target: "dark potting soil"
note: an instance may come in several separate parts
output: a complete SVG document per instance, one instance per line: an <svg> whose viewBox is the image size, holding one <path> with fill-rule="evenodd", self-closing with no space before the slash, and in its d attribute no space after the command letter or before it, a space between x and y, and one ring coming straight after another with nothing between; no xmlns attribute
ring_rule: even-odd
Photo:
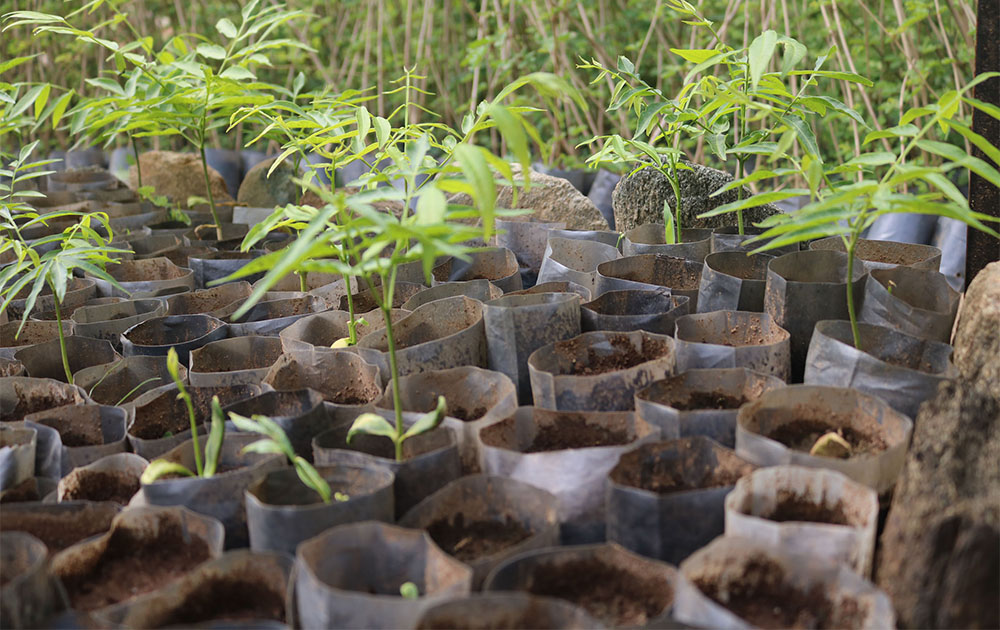
<svg viewBox="0 0 1000 630"><path fill-rule="evenodd" d="M129 341L136 345L147 346L175 345L191 341L204 336L218 328L215 322L208 321L208 326L194 325L179 327L173 327L169 329L151 326L139 327L128 334Z"/></svg>
<svg viewBox="0 0 1000 630"><path fill-rule="evenodd" d="M40 495L36 479L33 477L25 480L15 486L0 493L0 504L7 503L38 501L42 499Z"/></svg>
<svg viewBox="0 0 1000 630"><path fill-rule="evenodd" d="M59 568L58 576L65 586L73 607L79 610L92 610L111 605L158 588L177 578L209 558L211 552L203 539L190 537L187 541L180 525L175 522L162 522L155 537L140 537L127 529L119 529L111 536L106 549L94 565L74 566L71 562Z"/></svg>
<svg viewBox="0 0 1000 630"><path fill-rule="evenodd" d="M59 432L63 446L74 447L102 445L104 441L99 415L86 413L79 417L40 418L37 422L55 429Z"/></svg>
<svg viewBox="0 0 1000 630"><path fill-rule="evenodd" d="M555 417L551 423L540 427L531 444L521 452L526 453L533 453L578 448L582 448L602 446L617 446L629 443L632 438L626 430L613 430L606 427L588 423L584 417L566 414Z"/></svg>
<svg viewBox="0 0 1000 630"><path fill-rule="evenodd" d="M836 627L853 627L846 615L836 615L833 606L822 585L817 585L807 591L800 590L786 583L785 572L778 564L764 557L748 561L743 574L734 580L728 580L723 583L701 579L694 579L695 585L706 595L744 620L757 627L764 628L801 628L816 629Z"/></svg>
<svg viewBox="0 0 1000 630"><path fill-rule="evenodd" d="M850 427L843 426L839 427L819 420L808 419L793 421L780 426L765 436L783 444L792 449L808 453L818 439L828 432L837 432L851 445L852 455L879 453L886 449L887 445L883 437L877 434L862 432Z"/></svg>
<svg viewBox="0 0 1000 630"><path fill-rule="evenodd" d="M570 373L577 375L597 375L615 371L628 369L663 356L669 351L669 346L664 342L643 337L641 348L637 350L627 336L615 336L608 338L615 351L609 355L592 348L587 348L587 357L585 361L579 362L575 359L571 359L573 364ZM571 340L560 345L560 352L573 356L577 353L579 346L577 340Z"/></svg>
<svg viewBox="0 0 1000 630"><path fill-rule="evenodd" d="M447 412L448 416L456 418L464 422L471 422L482 418L488 411L486 407L480 406L472 410L467 409L463 407L459 407L449 408Z"/></svg>
<svg viewBox="0 0 1000 630"><path fill-rule="evenodd" d="M37 412L72 404L78 404L83 402L74 391L69 389L67 385L52 383L38 387L32 386L26 387L18 383L13 384L12 398L17 401L13 408L4 410L3 422L14 422L23 420L24 416Z"/></svg>
<svg viewBox="0 0 1000 630"><path fill-rule="evenodd" d="M425 619L417 626L417 630L520 630L532 628L554 628L564 624L565 620L554 616L553 611L540 602L533 600L524 610L498 614L495 610L476 617L463 616L445 617L437 614L434 619Z"/></svg>
<svg viewBox="0 0 1000 630"><path fill-rule="evenodd" d="M158 627L177 626L185 626L212 620L240 620L269 619L284 622L285 618L284 593L275 591L263 576L255 575L251 572L237 575L213 575L185 598L182 604L176 607L172 613L159 621Z"/></svg>
<svg viewBox="0 0 1000 630"><path fill-rule="evenodd" d="M366 392L351 388L344 388L333 393L329 400L335 404L348 405L362 405L367 404L377 397L378 392L373 390Z"/></svg>
<svg viewBox="0 0 1000 630"><path fill-rule="evenodd" d="M669 404L674 408L682 411L695 410L728 410L737 409L748 401L748 398L744 396L734 396L718 391L710 392L696 391L690 393L686 400L673 401Z"/></svg>
<svg viewBox="0 0 1000 630"><path fill-rule="evenodd" d="M105 532L110 526L113 513L81 510L62 514L46 513L6 512L0 521L3 531L24 531L38 538L48 546L50 553L61 550L89 537Z"/></svg>
<svg viewBox="0 0 1000 630"><path fill-rule="evenodd" d="M62 500L67 501L72 500L113 501L122 505L126 505L140 488L140 478L122 471L103 471L89 470L68 477L65 486Z"/></svg>
<svg viewBox="0 0 1000 630"><path fill-rule="evenodd" d="M588 558L566 562L543 564L535 568L528 590L533 594L561 598L580 606L596 618L609 626L640 626L659 615L673 601L673 590L665 578L653 579L633 573L595 558Z"/></svg>
<svg viewBox="0 0 1000 630"><path fill-rule="evenodd" d="M669 459L665 458L647 459L636 465L618 467L614 473L614 482L660 494L733 486L743 476L752 472L753 466L737 458L720 458L710 467L699 457L697 452L692 451L692 458Z"/></svg>
<svg viewBox="0 0 1000 630"><path fill-rule="evenodd" d="M190 422L184 402L175 399L176 392L170 392L157 398L156 402L145 405L138 410L136 419L129 431L132 436L146 440L165 438L168 434L175 435L190 429ZM191 396L195 412L196 422L200 424L210 419L211 400L213 395L218 395L222 407L250 397L252 393L245 387L195 388L187 387L187 391Z"/></svg>
<svg viewBox="0 0 1000 630"><path fill-rule="evenodd" d="M776 508L769 514L761 514L762 517L773 521L782 522L796 521L801 522L811 522L842 525L851 525L847 517L843 503L839 500L830 508L824 503L817 503L789 490L783 490L778 492Z"/></svg>
<svg viewBox="0 0 1000 630"><path fill-rule="evenodd" d="M242 356L238 362L231 356L220 356L216 354L200 354L196 363L192 368L194 372L208 373L225 372L267 368L274 364L281 355L281 347L268 351L261 350Z"/></svg>
<svg viewBox="0 0 1000 630"><path fill-rule="evenodd" d="M171 279L180 277L189 272L164 260L149 259L148 261L144 261L139 265L111 265L107 272L120 282L150 281Z"/></svg>
<svg viewBox="0 0 1000 630"><path fill-rule="evenodd" d="M477 520L466 523L464 513L458 513L451 519L441 519L429 525L427 531L431 538L447 553L464 562L491 555L527 539L532 534L521 523L507 516L502 520Z"/></svg>

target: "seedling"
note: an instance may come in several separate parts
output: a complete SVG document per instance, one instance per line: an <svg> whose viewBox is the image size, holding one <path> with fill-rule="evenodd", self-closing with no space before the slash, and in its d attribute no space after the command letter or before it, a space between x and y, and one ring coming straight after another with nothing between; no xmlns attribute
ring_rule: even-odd
<svg viewBox="0 0 1000 630"><path fill-rule="evenodd" d="M179 374L179 361L175 348L170 348L167 357L168 372L178 388L177 400L183 400L187 409L192 435L192 445L196 470L192 471L181 464L161 459L155 460L148 465L141 478L142 484L150 484L167 475L179 475L187 477L211 478L216 473L224 439L225 427L225 418L217 396L213 396L211 404L211 425L208 438L205 445L203 466L195 412L191 396L187 391Z"/></svg>
<svg viewBox="0 0 1000 630"><path fill-rule="evenodd" d="M416 584L410 581L402 583L399 589L400 595L403 599L414 600L419 599L420 596L419 589Z"/></svg>
<svg viewBox="0 0 1000 630"><path fill-rule="evenodd" d="M243 453L263 453L284 455L294 467L302 483L317 493L326 504L330 504L332 499L338 502L347 502L350 496L340 492L332 492L328 483L308 461L296 454L290 441L282 428L269 417L255 414L250 419L230 411L229 420L241 431L263 435L265 438L252 443L243 448Z"/></svg>

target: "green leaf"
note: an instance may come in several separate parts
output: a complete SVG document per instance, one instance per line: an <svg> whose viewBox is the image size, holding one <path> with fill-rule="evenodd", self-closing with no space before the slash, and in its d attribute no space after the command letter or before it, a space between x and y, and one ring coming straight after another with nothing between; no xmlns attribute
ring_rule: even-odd
<svg viewBox="0 0 1000 630"><path fill-rule="evenodd" d="M179 374L179 367L180 365L178 355L175 348L171 347L168 351L167 358L167 367L168 373L175 382L183 382Z"/></svg>
<svg viewBox="0 0 1000 630"><path fill-rule="evenodd" d="M748 49L748 63L752 89L756 90L761 77L766 70L774 53L778 38L776 32L772 30L767 30L752 41Z"/></svg>
<svg viewBox="0 0 1000 630"><path fill-rule="evenodd" d="M399 590L400 592L400 596L409 600L415 600L420 597L419 590L416 584L410 581L402 583Z"/></svg>
<svg viewBox="0 0 1000 630"><path fill-rule="evenodd" d="M348 432L347 441L349 443L359 434L387 437L395 442L397 437L396 430L394 426L382 416L374 413L364 413L356 418Z"/></svg>
<svg viewBox="0 0 1000 630"><path fill-rule="evenodd" d="M34 115L35 119L39 118L44 110L48 100L51 89L51 84L44 84L41 91L39 93L34 102Z"/></svg>
<svg viewBox="0 0 1000 630"><path fill-rule="evenodd" d="M498 104L491 104L487 111L494 121L502 136L507 142L508 146L516 159L524 168L525 174L530 169L531 156L528 144L528 138L520 119L503 106Z"/></svg>
<svg viewBox="0 0 1000 630"><path fill-rule="evenodd" d="M801 143L803 148L808 154L817 159L820 159L820 151L811 127L802 120L794 116L788 116L779 117L781 121L794 130Z"/></svg>
<svg viewBox="0 0 1000 630"><path fill-rule="evenodd" d="M157 459L150 463L143 472L140 478L140 482L145 485L150 485L165 475L179 475L189 477L194 477L197 475L181 464L161 459Z"/></svg>
<svg viewBox="0 0 1000 630"><path fill-rule="evenodd" d="M698 215L698 218L706 218L720 215L735 211L758 206L779 201L800 195L809 194L809 189L786 189L786 190L761 193L741 200L737 200L717 207L710 211Z"/></svg>
<svg viewBox="0 0 1000 630"><path fill-rule="evenodd" d="M461 168L473 190L473 195L482 216L485 234L484 238L488 239L492 233L494 225L494 214L496 199L496 184L487 162L481 153L481 149L473 145L465 143L459 143L455 148L453 153L458 160Z"/></svg>
<svg viewBox="0 0 1000 630"><path fill-rule="evenodd" d="M966 168L987 180L995 186L1000 187L1000 172L983 160L966 154L962 149L946 143L928 140L917 140L917 146L921 149L941 156L957 164Z"/></svg>
<svg viewBox="0 0 1000 630"><path fill-rule="evenodd" d="M431 225L441 223L444 219L447 208L447 200L444 194L440 189L433 185L429 185L423 190L418 198L416 208L416 223L419 225Z"/></svg>
<svg viewBox="0 0 1000 630"><path fill-rule="evenodd" d="M917 127L911 124L906 124L882 130L869 132L865 137L862 145L866 145L873 141L885 138L898 137L914 137L920 131Z"/></svg>
<svg viewBox="0 0 1000 630"><path fill-rule="evenodd" d="M319 494L324 503L330 504L331 500L331 490L328 483L308 461L301 457L296 456L293 461L294 466L299 477L303 484L310 488Z"/></svg>
<svg viewBox="0 0 1000 630"><path fill-rule="evenodd" d="M220 75L221 78L237 81L252 80L256 80L256 75L249 70L241 66L230 66L223 71Z"/></svg>
<svg viewBox="0 0 1000 630"><path fill-rule="evenodd" d="M446 399L442 396L438 396L438 401L435 409L423 415L406 430L402 437L403 440L431 431L439 425L444 418L447 410Z"/></svg>
<svg viewBox="0 0 1000 630"><path fill-rule="evenodd" d="M978 148L995 163L1000 165L1000 150L982 136L974 132L964 124L957 121L951 121L949 126Z"/></svg>
<svg viewBox="0 0 1000 630"><path fill-rule="evenodd" d="M207 478L213 476L217 469L224 439L225 429L225 416L222 410L220 402L217 396L213 396L211 403L211 423L209 435L205 447L205 464L203 476Z"/></svg>
<svg viewBox="0 0 1000 630"><path fill-rule="evenodd" d="M222 60L226 58L226 50L222 46L215 44L201 43L196 48L196 52L200 55L208 59L218 60Z"/></svg>
<svg viewBox="0 0 1000 630"><path fill-rule="evenodd" d="M720 54L719 50L711 49L685 49L671 48L670 51L680 56L686 60L698 64L703 63Z"/></svg>
<svg viewBox="0 0 1000 630"><path fill-rule="evenodd" d="M377 140L380 150L384 147L388 140L391 132L391 127L389 121L381 116L376 116L373 121Z"/></svg>
<svg viewBox="0 0 1000 630"><path fill-rule="evenodd" d="M55 127L57 126L71 101L73 96L75 95L75 90L70 90L57 100L51 115L52 126Z"/></svg>
<svg viewBox="0 0 1000 630"><path fill-rule="evenodd" d="M227 38L230 39L237 37L237 30L232 21L227 18L222 18L216 23L215 27L218 32Z"/></svg>
<svg viewBox="0 0 1000 630"><path fill-rule="evenodd" d="M964 101L971 106L987 114L996 119L1000 120L1000 106L982 101L971 97L964 97L963 100Z"/></svg>
<svg viewBox="0 0 1000 630"><path fill-rule="evenodd" d="M882 151L878 152L867 153L859 155L845 163L845 166L850 165L858 165L871 167L891 164L896 160L896 156L893 152Z"/></svg>
<svg viewBox="0 0 1000 630"><path fill-rule="evenodd" d="M785 36L778 38L778 44L783 45L784 49L781 72L782 76L786 75L793 70L798 65L808 52L806 46L795 39Z"/></svg>

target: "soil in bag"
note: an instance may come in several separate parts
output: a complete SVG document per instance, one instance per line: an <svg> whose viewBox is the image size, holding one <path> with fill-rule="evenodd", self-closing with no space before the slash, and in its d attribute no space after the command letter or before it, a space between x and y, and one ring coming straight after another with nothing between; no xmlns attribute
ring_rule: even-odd
<svg viewBox="0 0 1000 630"><path fill-rule="evenodd" d="M880 435L875 435L846 426L834 426L818 420L809 419L807 420L798 420L781 425L766 435L769 438L779 442L791 449L808 453L816 443L819 438L828 433L835 432L851 446L851 455L872 454L883 452L888 447L885 441Z"/></svg>
<svg viewBox="0 0 1000 630"><path fill-rule="evenodd" d="M778 522L810 522L854 526L853 522L848 519L842 500L839 500L831 507L822 502L813 501L788 490L782 490L778 493L775 509L768 514L761 514L762 518Z"/></svg>
<svg viewBox="0 0 1000 630"><path fill-rule="evenodd" d="M598 375L631 368L646 362L656 360L668 353L670 349L665 342L649 338L643 338L641 348L637 350L627 336L610 336L609 341L615 352L611 354L605 354L594 348L588 348L586 361L581 364L577 361L572 367L572 374L580 376ZM578 338L559 343L558 350L573 356L577 351Z"/></svg>
<svg viewBox="0 0 1000 630"><path fill-rule="evenodd" d="M127 504L140 488L139 478L134 475L124 471L104 470L88 470L81 474L77 474L65 484L62 501L79 500L102 501L112 501L123 505Z"/></svg>
<svg viewBox="0 0 1000 630"><path fill-rule="evenodd" d="M634 440L627 430L614 430L587 422L586 417L572 414L558 415L550 424L540 426L531 444L521 452L526 453L535 453L569 449L608 446L619 446L628 444Z"/></svg>
<svg viewBox="0 0 1000 630"><path fill-rule="evenodd" d="M503 521L495 520L479 520L466 523L464 513L458 513L450 519L439 519L427 527L428 534L445 552L463 562L489 556L529 538L532 534L522 524L508 516Z"/></svg>

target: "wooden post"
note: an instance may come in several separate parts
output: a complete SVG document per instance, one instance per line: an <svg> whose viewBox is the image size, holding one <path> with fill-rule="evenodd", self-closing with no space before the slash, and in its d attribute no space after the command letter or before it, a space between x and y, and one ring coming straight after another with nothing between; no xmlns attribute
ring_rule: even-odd
<svg viewBox="0 0 1000 630"><path fill-rule="evenodd" d="M979 0L977 12L977 35L975 70L977 76L982 73L1000 71L1000 6L1000 0ZM972 228L968 229L965 277L967 288L978 272L991 262L1000 260L1000 240ZM970 173L970 206L973 211L1000 218L1000 189L974 173ZM973 130L995 145L1000 146L1000 121L975 109L972 124ZM974 87L974 95L977 99L1000 106L1000 78L995 77ZM973 147L973 156L991 162L978 148ZM998 228L998 223L990 223L991 227Z"/></svg>

